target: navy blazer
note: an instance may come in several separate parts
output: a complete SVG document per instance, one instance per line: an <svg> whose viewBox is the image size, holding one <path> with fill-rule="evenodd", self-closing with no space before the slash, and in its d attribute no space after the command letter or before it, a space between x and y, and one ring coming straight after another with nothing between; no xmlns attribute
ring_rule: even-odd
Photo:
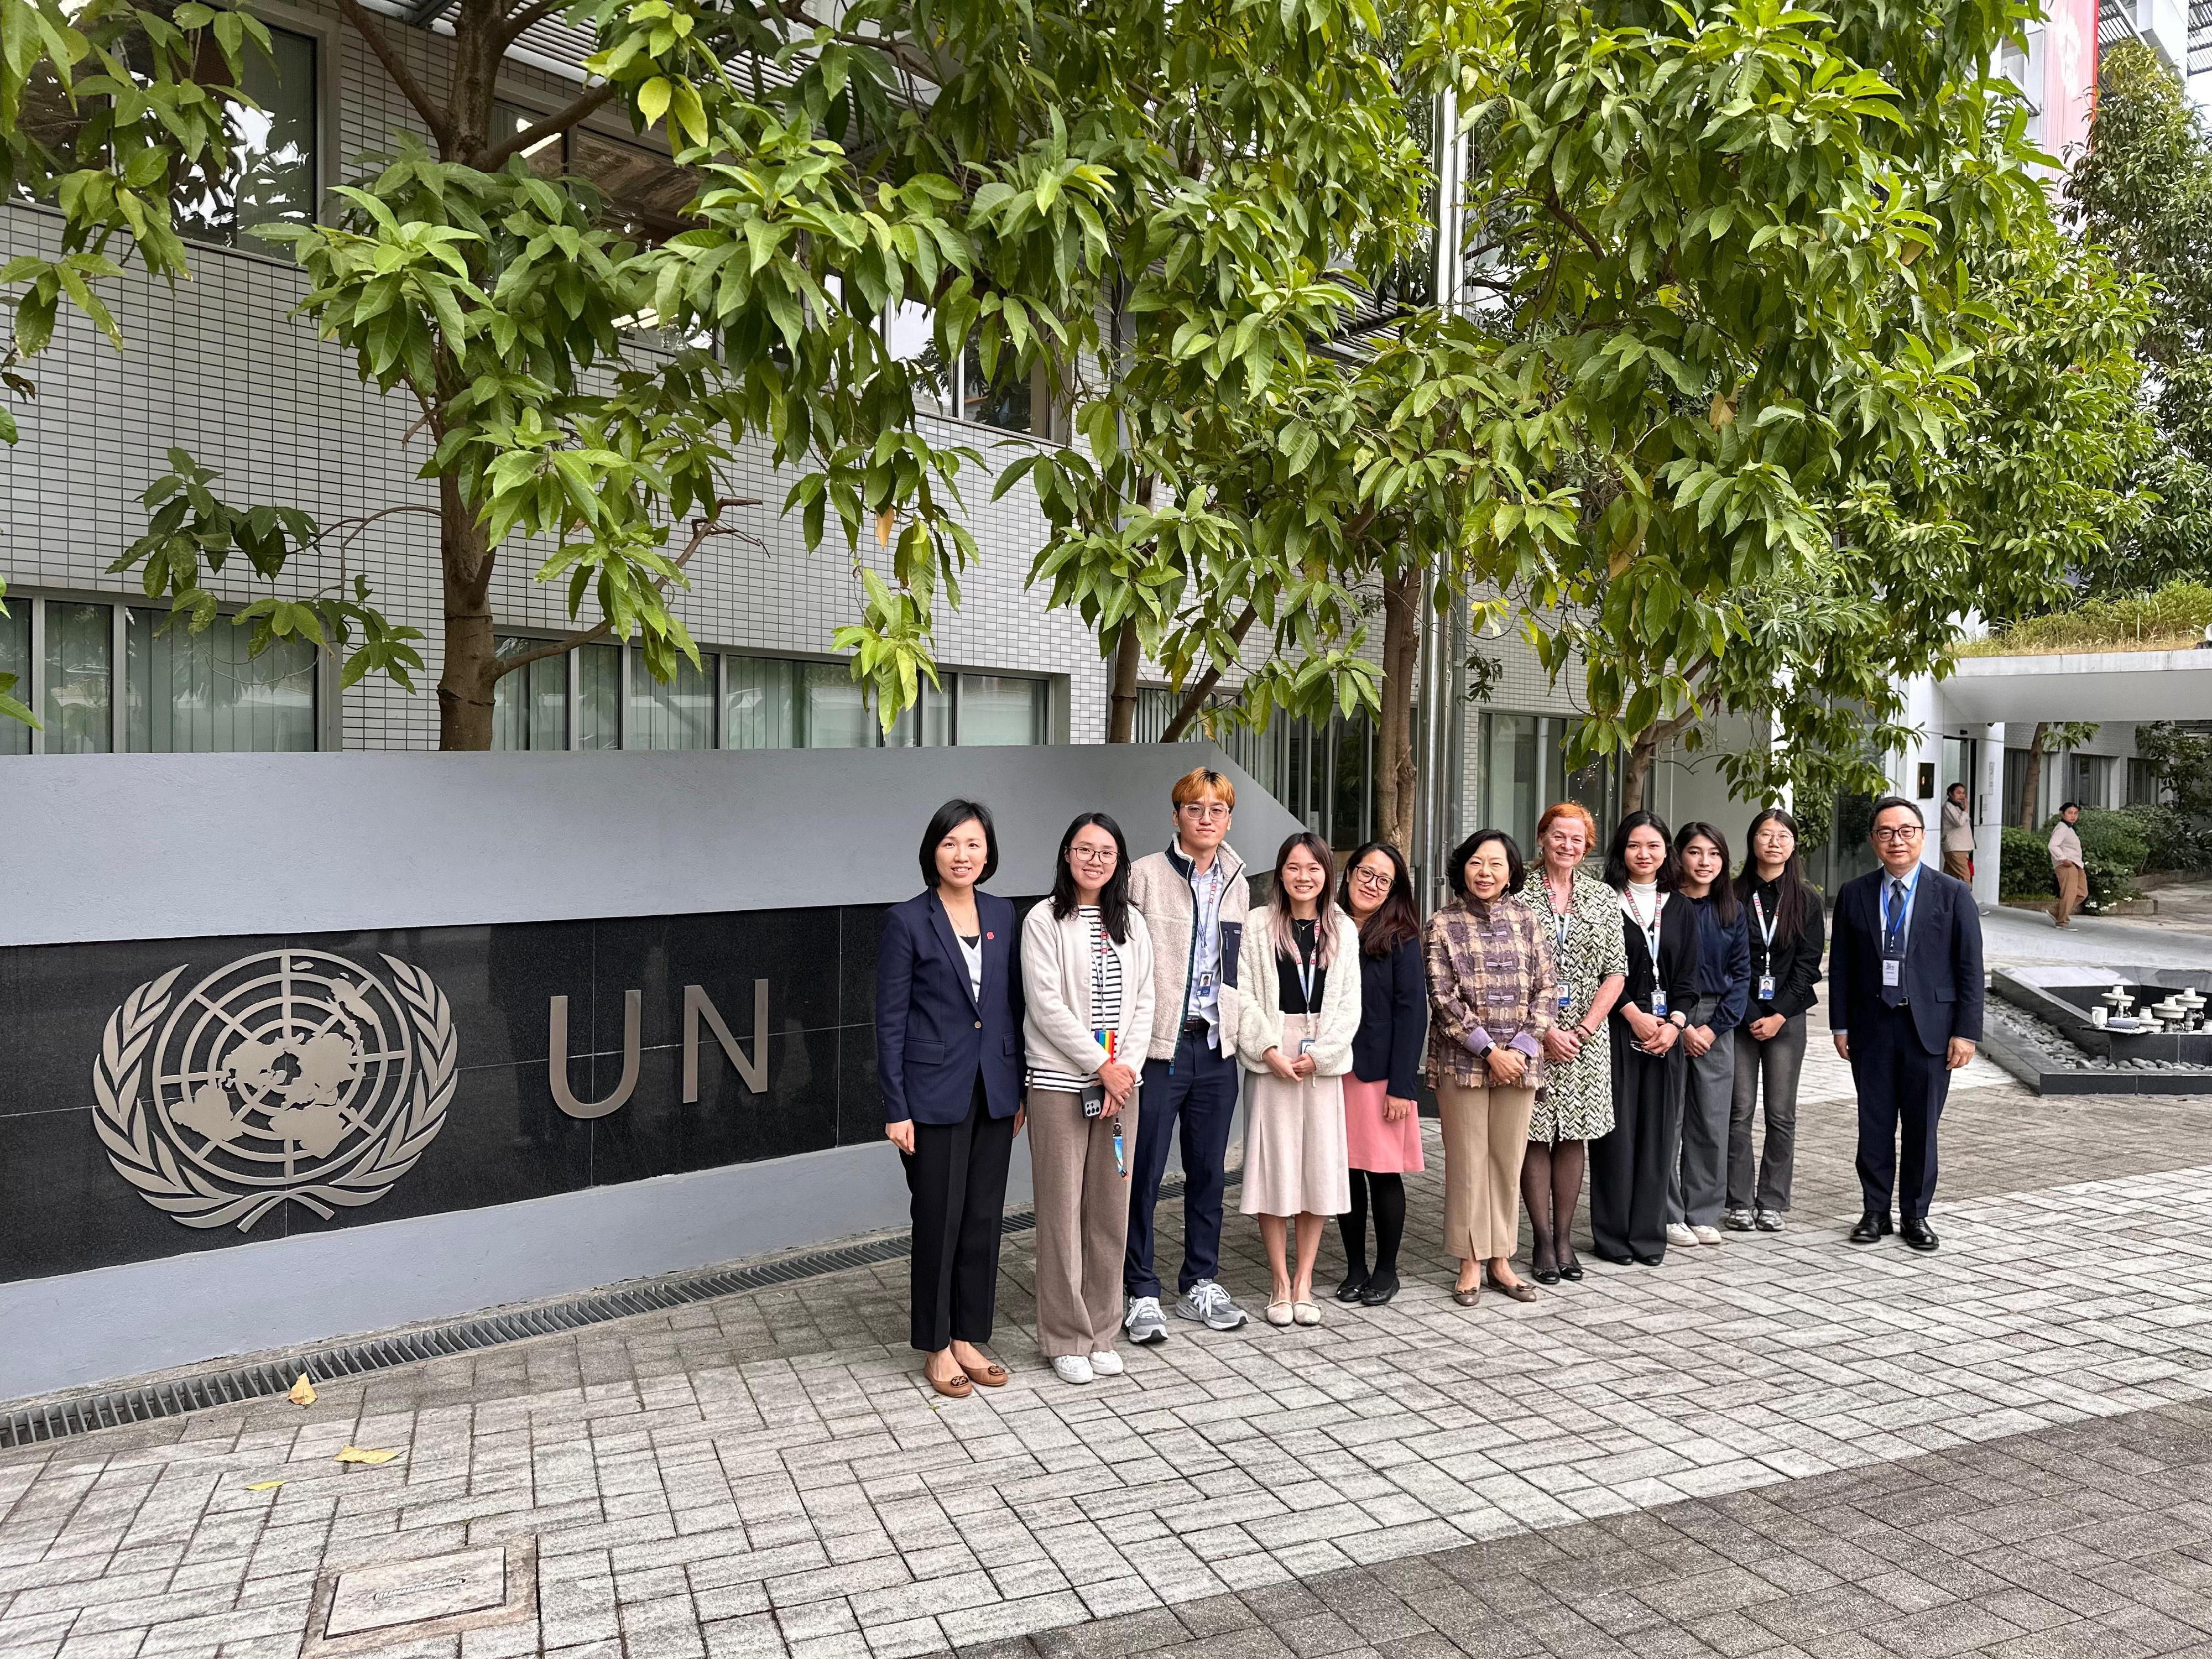
<svg viewBox="0 0 2212 1659"><path fill-rule="evenodd" d="M1970 886L1924 864L1920 871L1909 924L1902 982L1922 1048L1929 1054L1942 1055L1954 1036L1978 1042L1982 1033L1984 990L1982 929ZM1830 970L1832 1030L1846 1033L1871 1017L1881 1001L1881 890L1888 872L1880 868L1847 882L1839 890L1832 912Z"/></svg>
<svg viewBox="0 0 2212 1659"><path fill-rule="evenodd" d="M974 896L983 934L981 1000L972 995L967 968L944 906L933 888L892 908L885 915L877 969L876 1024L878 1077L886 1121L951 1126L968 1118L979 1073L984 1085L989 1116L1010 1119L1021 1105L1024 999L1016 910L1012 902L979 891Z"/></svg>
<svg viewBox="0 0 2212 1659"><path fill-rule="evenodd" d="M1361 954L1362 1016L1353 1042L1352 1075L1364 1082L1386 1081L1389 1096L1412 1100L1417 1096L1426 1038L1429 1007L1422 939L1418 932L1384 957Z"/></svg>

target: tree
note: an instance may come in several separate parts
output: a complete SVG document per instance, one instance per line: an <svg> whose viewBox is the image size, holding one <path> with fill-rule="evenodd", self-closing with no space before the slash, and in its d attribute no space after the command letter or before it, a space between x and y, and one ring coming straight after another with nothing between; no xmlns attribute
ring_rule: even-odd
<svg viewBox="0 0 2212 1659"><path fill-rule="evenodd" d="M2021 828L2033 830L2039 827L2043 757L2066 750L2088 740L2098 729L2095 721L2039 722L2035 726L2027 748L2028 757L2023 780Z"/></svg>

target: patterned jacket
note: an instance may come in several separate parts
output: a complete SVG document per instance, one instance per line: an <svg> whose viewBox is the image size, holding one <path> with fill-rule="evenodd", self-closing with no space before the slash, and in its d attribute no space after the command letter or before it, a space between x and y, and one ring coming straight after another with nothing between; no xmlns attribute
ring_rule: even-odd
<svg viewBox="0 0 2212 1659"><path fill-rule="evenodd" d="M1550 946L1540 918L1516 896L1504 895L1487 907L1469 900L1455 900L1431 915L1425 933L1425 955L1433 1017L1429 1034L1428 1076L1431 1087L1446 1079L1469 1089L1488 1086L1487 1071L1476 1054L1492 1043L1514 1047L1529 1058L1522 1087L1542 1083L1541 1035L1551 1027L1556 1004L1556 984Z"/></svg>

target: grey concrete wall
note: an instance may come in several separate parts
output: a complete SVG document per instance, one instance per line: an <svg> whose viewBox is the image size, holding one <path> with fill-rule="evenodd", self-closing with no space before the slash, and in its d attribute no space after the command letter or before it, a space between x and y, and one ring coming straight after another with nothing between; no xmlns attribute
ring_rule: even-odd
<svg viewBox="0 0 2212 1659"><path fill-rule="evenodd" d="M1047 891L1060 836L1078 811L1104 810L1119 819L1135 854L1165 845L1172 829L1167 792L1176 775L1207 761L1234 778L1240 796L1234 838L1249 861L1265 869L1296 821L1211 744L840 750L449 754L380 753L70 756L0 758L0 794L8 823L9 901L0 908L0 945L666 915L899 901L920 889L919 838L936 805L953 795L982 800L996 818L1003 862L990 888L1011 895Z"/></svg>

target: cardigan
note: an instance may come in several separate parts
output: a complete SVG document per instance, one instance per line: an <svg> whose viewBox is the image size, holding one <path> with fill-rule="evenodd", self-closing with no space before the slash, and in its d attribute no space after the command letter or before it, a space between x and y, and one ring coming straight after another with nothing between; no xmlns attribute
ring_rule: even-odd
<svg viewBox="0 0 2212 1659"><path fill-rule="evenodd" d="M1023 924L1021 959L1025 997L1024 1035L1027 1064L1032 1070L1094 1078L1109 1057L1093 1034L1090 1005L1092 986L1090 927L1079 910L1055 919L1049 899L1033 906ZM1154 998L1152 943L1143 915L1132 907L1128 914L1128 939L1110 945L1121 966L1121 1004L1116 1058L1141 1073L1151 1037Z"/></svg>
<svg viewBox="0 0 2212 1659"><path fill-rule="evenodd" d="M1238 1018L1236 1053L1247 1071L1266 1072L1265 1051L1282 1047L1284 1031L1274 946L1275 910L1271 904L1252 917L1253 938L1241 952L1237 1001ZM1353 1042L1361 1017L1361 977L1346 971L1330 974L1322 992L1322 1006L1310 1052L1315 1061L1316 1076L1339 1076L1352 1069ZM1346 964L1358 958L1358 929L1341 911L1332 907L1330 916L1333 962Z"/></svg>
<svg viewBox="0 0 2212 1659"><path fill-rule="evenodd" d="M1352 1076L1369 1083L1387 1080L1389 1097L1403 1099L1416 1097L1428 1022L1428 993L1420 936L1417 933L1382 956L1361 954L1361 1022L1354 1040Z"/></svg>
<svg viewBox="0 0 2212 1659"><path fill-rule="evenodd" d="M1747 936L1749 930L1748 913L1741 905L1734 924L1722 923L1717 898L1710 892L1702 898L1677 894L1672 902L1689 904L1697 918L1699 949L1697 981L1700 997L1717 997L1720 1000L1709 1024L1715 1032L1731 1030L1741 1023L1751 985Z"/></svg>
<svg viewBox="0 0 2212 1659"><path fill-rule="evenodd" d="M1151 937L1155 982L1154 1019L1148 1052L1150 1058L1173 1060L1185 1021L1192 1017L1191 988L1195 907L1190 863L1173 845L1166 851L1146 854L1131 864L1129 900L1146 917ZM1219 911L1220 963L1219 1000L1221 1053L1233 1054L1238 1039L1239 964L1240 944L1250 901L1244 863L1224 841L1215 854L1224 882Z"/></svg>

